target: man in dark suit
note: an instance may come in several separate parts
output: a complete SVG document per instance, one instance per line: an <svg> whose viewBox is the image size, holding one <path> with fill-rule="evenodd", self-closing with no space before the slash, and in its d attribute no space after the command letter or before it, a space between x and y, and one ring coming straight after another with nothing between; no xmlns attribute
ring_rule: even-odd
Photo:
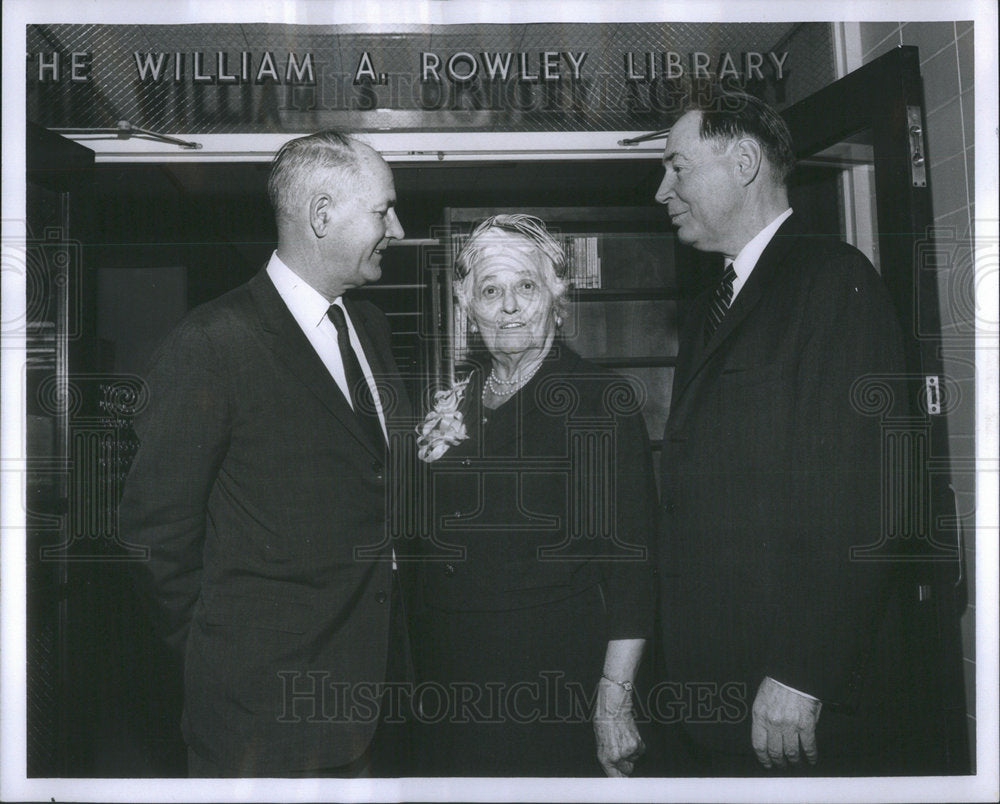
<svg viewBox="0 0 1000 804"><path fill-rule="evenodd" d="M390 352L388 321L373 305L344 298L345 290L379 280L382 251L391 240L402 237L391 170L375 150L329 130L290 141L277 153L267 187L277 218L278 246L267 265L250 282L191 312L163 344L148 375L149 405L134 427L141 442L120 507L120 531L131 542L147 546L150 558L138 568L142 589L154 601L158 624L184 660L185 700L182 727L189 750L190 774L199 776L312 775L354 776L394 772L400 746L389 744L393 729L378 718L382 682L403 680L407 649L391 547L386 539L386 430L394 419L408 416L404 391Z"/></svg>
<svg viewBox="0 0 1000 804"><path fill-rule="evenodd" d="M879 542L881 439L879 422L852 401L863 378L899 374L904 370L900 331L883 284L865 256L836 239L809 235L789 205L786 183L794 165L790 135L782 119L756 97L728 94L711 108L688 110L670 131L664 154L665 175L657 194L684 244L724 256L723 279L697 299L683 328L662 455L662 526L658 553L667 677L683 687L684 728L698 775L752 775L764 768L831 773L902 772L900 650L892 622L897 590L893 567L852 557L852 549Z"/></svg>

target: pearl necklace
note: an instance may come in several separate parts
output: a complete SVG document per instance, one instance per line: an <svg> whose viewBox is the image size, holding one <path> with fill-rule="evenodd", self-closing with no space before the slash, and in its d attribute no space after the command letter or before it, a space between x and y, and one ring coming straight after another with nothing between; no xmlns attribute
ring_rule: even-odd
<svg viewBox="0 0 1000 804"><path fill-rule="evenodd" d="M484 384L484 394L486 389L496 396L501 397L511 396L531 380L540 368L543 361L539 361L525 377L517 379L504 381L498 378L493 367ZM503 390L497 386L508 386L509 390Z"/></svg>

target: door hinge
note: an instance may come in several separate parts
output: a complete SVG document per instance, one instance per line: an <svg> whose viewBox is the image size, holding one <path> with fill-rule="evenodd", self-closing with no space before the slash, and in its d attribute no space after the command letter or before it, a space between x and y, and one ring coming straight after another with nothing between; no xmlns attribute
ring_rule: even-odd
<svg viewBox="0 0 1000 804"><path fill-rule="evenodd" d="M941 401L939 377L936 375L927 375L925 378L925 397L927 413L930 415L941 415Z"/></svg>
<svg viewBox="0 0 1000 804"><path fill-rule="evenodd" d="M926 151L924 143L922 120L922 110L920 106L907 106L907 118L911 179L912 187L927 187L926 168Z"/></svg>

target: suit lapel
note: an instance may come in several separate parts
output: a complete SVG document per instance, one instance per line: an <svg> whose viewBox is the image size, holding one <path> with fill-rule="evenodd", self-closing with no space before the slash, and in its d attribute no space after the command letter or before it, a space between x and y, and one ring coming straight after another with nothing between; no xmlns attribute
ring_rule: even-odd
<svg viewBox="0 0 1000 804"><path fill-rule="evenodd" d="M674 381L671 396L671 409L675 408L678 400L686 387L696 365L697 355L703 348L703 327L712 290L700 294L696 297L686 318L679 338L680 346L675 367Z"/></svg>
<svg viewBox="0 0 1000 804"><path fill-rule="evenodd" d="M681 385L673 395L672 408L682 398L683 394L712 356L738 329L741 324L759 303L768 286L780 272L787 256L800 233L794 213L779 228L765 249L729 311L707 344L702 345L705 317L709 300L714 289L707 292L700 300L699 307L695 312L692 330L688 331L689 345L683 375L678 371Z"/></svg>
<svg viewBox="0 0 1000 804"><path fill-rule="evenodd" d="M381 457L365 435L354 413L337 384L290 312L264 270L251 280L250 289L260 317L265 340L283 365L311 392L358 442L376 458Z"/></svg>

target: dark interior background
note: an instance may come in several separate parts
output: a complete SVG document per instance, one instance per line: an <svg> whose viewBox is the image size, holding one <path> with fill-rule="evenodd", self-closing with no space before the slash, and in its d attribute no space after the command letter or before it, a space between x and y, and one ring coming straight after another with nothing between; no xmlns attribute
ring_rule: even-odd
<svg viewBox="0 0 1000 804"><path fill-rule="evenodd" d="M140 372L157 342L186 310L211 299L249 279L267 260L276 243L276 232L266 192L268 163L105 164L95 166L93 208L95 228L92 264L115 282L105 282L97 302L98 320L106 322L101 336L115 343L115 370ZM598 206L657 206L653 197L663 174L658 159L538 162L528 161L493 162L479 165L393 164L399 216L409 240L440 237L445 207ZM841 216L836 189L838 170L800 167L793 192L793 205L834 232L840 232ZM384 282L393 282L413 266L414 253L392 248L384 260ZM690 249L687 260L696 271L710 264ZM130 294L128 318L117 325L123 293ZM664 231L671 229L664 212Z"/></svg>

